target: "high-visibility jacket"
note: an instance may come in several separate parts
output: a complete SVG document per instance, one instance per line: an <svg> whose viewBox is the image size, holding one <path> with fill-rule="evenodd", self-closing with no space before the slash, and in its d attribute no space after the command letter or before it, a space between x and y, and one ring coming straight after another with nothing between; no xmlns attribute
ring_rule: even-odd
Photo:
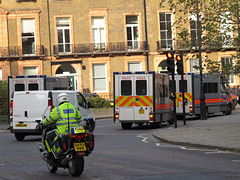
<svg viewBox="0 0 240 180"><path fill-rule="evenodd" d="M80 113L71 103L65 102L62 104L52 109L52 111L49 116L44 119L43 124L45 126L47 126L53 123L56 123L57 130L57 134L68 134L68 127L73 127L78 126L78 125L82 119Z"/></svg>

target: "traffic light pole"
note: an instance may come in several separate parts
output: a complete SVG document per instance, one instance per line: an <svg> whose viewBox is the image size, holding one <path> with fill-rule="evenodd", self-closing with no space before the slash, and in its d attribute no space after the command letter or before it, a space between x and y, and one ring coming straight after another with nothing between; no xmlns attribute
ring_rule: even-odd
<svg viewBox="0 0 240 180"><path fill-rule="evenodd" d="M176 113L176 85L174 75L174 71L172 74L173 89L173 102L174 108L173 112L174 122L174 127L177 128L177 124Z"/></svg>

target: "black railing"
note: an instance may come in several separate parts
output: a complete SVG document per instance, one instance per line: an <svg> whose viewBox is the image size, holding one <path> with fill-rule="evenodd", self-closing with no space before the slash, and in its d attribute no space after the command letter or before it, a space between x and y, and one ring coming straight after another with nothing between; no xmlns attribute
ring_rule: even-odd
<svg viewBox="0 0 240 180"><path fill-rule="evenodd" d="M146 41L135 41L133 42L134 46L130 45L132 44L128 42L124 42L104 43L95 43L75 44L55 45L53 46L54 50L54 54L56 55L79 54L85 54L104 53L120 53L133 52L131 51L138 52L144 52L148 50L148 47Z"/></svg>
<svg viewBox="0 0 240 180"><path fill-rule="evenodd" d="M188 42L180 40L172 40L172 43L168 43L171 45L167 46L165 46L167 45L160 42L162 41L157 41L157 51L164 51L169 50L172 48L175 50L197 50L198 48L197 42L195 41ZM205 50L220 49L229 48L233 48L238 47L240 43L239 40L240 39L231 39L223 41L217 40L211 39L213 40L208 41L208 42L206 41L202 43L202 47L201 49Z"/></svg>
<svg viewBox="0 0 240 180"><path fill-rule="evenodd" d="M29 56L44 56L44 46L42 45L38 46L16 46L4 47L0 47L0 57L12 57Z"/></svg>

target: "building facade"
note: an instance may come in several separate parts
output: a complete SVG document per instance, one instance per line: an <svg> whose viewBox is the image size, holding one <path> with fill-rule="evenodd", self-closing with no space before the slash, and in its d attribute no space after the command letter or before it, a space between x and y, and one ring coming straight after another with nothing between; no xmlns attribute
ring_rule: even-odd
<svg viewBox="0 0 240 180"><path fill-rule="evenodd" d="M177 30L173 29L170 35L165 25L173 24L176 15L169 10L160 6L160 2L153 0L118 0L114 1L110 0L100 1L95 0L83 2L79 0L0 0L0 76L1 80L7 80L8 75L31 75L68 76L72 80L74 88L79 90L84 93L97 93L104 98L111 99L113 94L113 72L120 71L154 71L167 72L167 65L165 52L172 48L176 51L181 49L175 38ZM230 49L226 51L203 52L203 57L212 58L216 60L224 60L229 63L234 63L231 54L236 53ZM192 58L192 54L197 53L193 51L184 58L184 68L185 72L198 72L194 67L199 60ZM240 82L236 76L229 77L231 85L236 85ZM187 24L189 31L195 31L194 27Z"/></svg>

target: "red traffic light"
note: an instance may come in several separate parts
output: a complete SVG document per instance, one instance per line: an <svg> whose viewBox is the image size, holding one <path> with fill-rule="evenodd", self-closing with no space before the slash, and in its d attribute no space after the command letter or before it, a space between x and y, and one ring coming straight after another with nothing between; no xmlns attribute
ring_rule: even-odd
<svg viewBox="0 0 240 180"><path fill-rule="evenodd" d="M173 57L172 53L168 52L167 54L167 58L172 58Z"/></svg>
<svg viewBox="0 0 240 180"><path fill-rule="evenodd" d="M176 59L179 61L183 60L182 59L182 57L178 55L177 54Z"/></svg>

